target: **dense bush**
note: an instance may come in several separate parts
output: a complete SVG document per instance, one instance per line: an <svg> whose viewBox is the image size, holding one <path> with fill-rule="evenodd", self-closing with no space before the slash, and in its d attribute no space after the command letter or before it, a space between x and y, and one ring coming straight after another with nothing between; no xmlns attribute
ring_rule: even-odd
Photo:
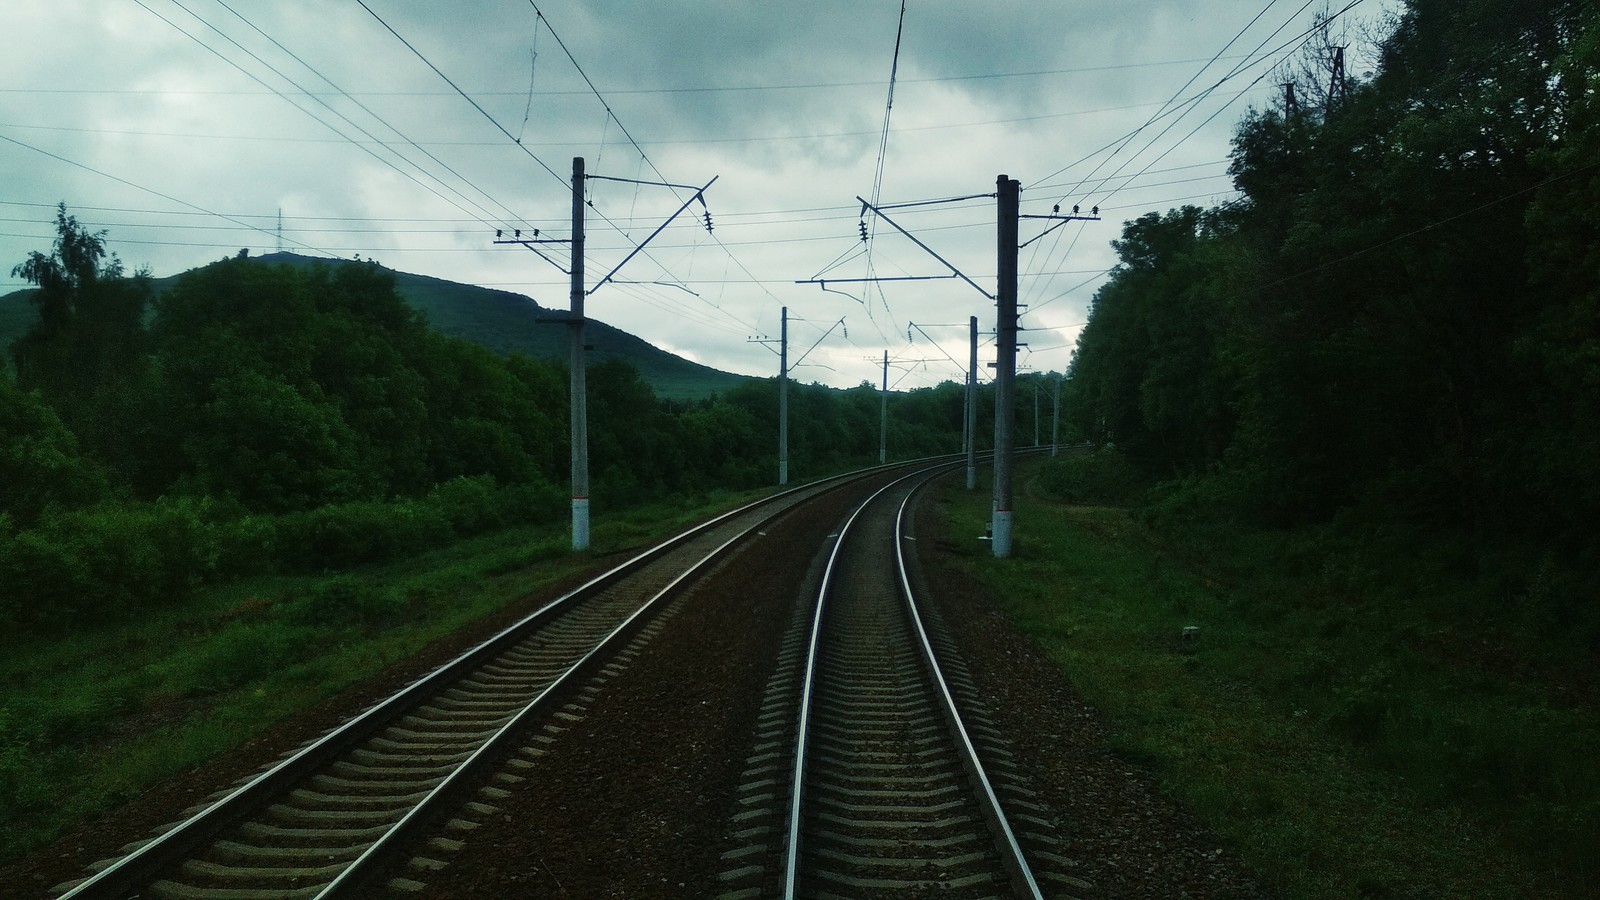
<svg viewBox="0 0 1600 900"><path fill-rule="evenodd" d="M256 518L233 515L204 500L188 498L141 504L107 504L91 509L47 512L32 528L0 537L0 581L10 588L0 596L0 613L21 629L50 628L121 617L136 609L183 600L200 583L269 569L272 537L270 526Z"/></svg>
<svg viewBox="0 0 1600 900"><path fill-rule="evenodd" d="M1038 486L1053 499L1071 503L1109 505L1125 505L1139 498L1148 484L1149 478L1133 465L1116 449L1105 448L1093 453L1071 454L1053 459L1039 469Z"/></svg>
<svg viewBox="0 0 1600 900"><path fill-rule="evenodd" d="M280 612L281 619L293 625L320 626L355 626L373 627L391 624L405 611L405 600L365 579L346 575L321 582L305 594L290 601Z"/></svg>
<svg viewBox="0 0 1600 900"><path fill-rule="evenodd" d="M95 502L107 493L108 483L102 467L80 452L78 442L49 405L37 394L23 391L0 373L0 513L8 514L17 523L31 523L50 505L73 507Z"/></svg>

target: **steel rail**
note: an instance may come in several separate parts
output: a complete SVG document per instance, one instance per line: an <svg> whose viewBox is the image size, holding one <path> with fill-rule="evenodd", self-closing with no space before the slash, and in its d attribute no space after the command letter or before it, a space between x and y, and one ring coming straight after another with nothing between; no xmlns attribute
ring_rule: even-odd
<svg viewBox="0 0 1600 900"><path fill-rule="evenodd" d="M909 491L895 513L893 529L898 593L907 610L920 657L938 698L938 705L954 739L961 762L1002 865L1010 879L1015 896L1029 900L1043 900L1044 896L1017 840L962 719L953 694L946 681L916 603L905 558L905 518L911 502L924 485L950 468L938 466L935 471L914 472L887 484L862 502L846 520L829 554L817 594L803 672L790 795L781 889L784 900L797 900L803 847L804 801L813 722L812 709L822 632L834 576L847 539L858 518L882 495L906 481L920 477L924 479Z"/></svg>
<svg viewBox="0 0 1600 900"><path fill-rule="evenodd" d="M572 608L666 554L739 516L807 491L826 492L854 480L908 464L903 462L830 477L795 487L730 510L642 552L545 605L376 704L227 794L63 893L58 900L97 900L121 897L147 883L161 871L264 806L266 802L340 756L447 685L494 658L557 615ZM702 558L644 605L651 606L706 562ZM718 547L711 555L720 554L769 520L765 518ZM489 739L497 743L515 732L512 726L525 720L526 709ZM394 827L408 831L427 818L412 810ZM644 606L605 639L637 623ZM436 788L427 795L430 806L445 795ZM573 667L592 661L596 648L583 655ZM371 848L359 858L366 867ZM394 843L386 835L378 839L390 847ZM340 891L348 883L340 878ZM454 774L444 781L454 783ZM481 759L476 752L469 759Z"/></svg>
<svg viewBox="0 0 1600 900"><path fill-rule="evenodd" d="M957 736L963 764L981 799L980 808L991 831L1018 896L1034 900L1044 900L1044 896L1017 840L960 714L958 707L940 666L922 618L910 580L905 552L905 519L911 502L932 476L907 494L896 513L894 531L897 575L905 605L914 629L923 658L941 700L941 709L952 732Z"/></svg>
<svg viewBox="0 0 1600 900"><path fill-rule="evenodd" d="M791 781L790 807L783 879L783 897L787 900L795 898L799 872L801 827L805 774L811 723L812 699L815 683L818 652L827 599L835 570L851 526L867 507L882 494L901 482L920 473L914 473L886 484L856 507L841 529L830 552L821 580L808 641L799 708L794 769Z"/></svg>
<svg viewBox="0 0 1600 900"><path fill-rule="evenodd" d="M335 897L362 884L380 866L385 855L414 835L452 794L457 784L475 770L479 761L492 758L510 739L518 736L524 725L567 685L609 657L607 652L615 645L622 645L667 600L677 595L681 586L755 531L771 521L770 517L753 523L704 556L673 579L578 660L448 776L325 888L315 896L315 900Z"/></svg>

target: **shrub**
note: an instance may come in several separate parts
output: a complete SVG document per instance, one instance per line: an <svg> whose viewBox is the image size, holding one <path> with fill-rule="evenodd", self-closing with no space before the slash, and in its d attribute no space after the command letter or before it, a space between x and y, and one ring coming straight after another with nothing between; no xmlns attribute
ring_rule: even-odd
<svg viewBox="0 0 1600 900"><path fill-rule="evenodd" d="M179 601L200 585L226 577L266 570L273 534L270 521L238 516L236 511L207 499L184 498L72 511L50 510L30 529L12 534L0 532L0 581L10 588L0 598L0 614L21 631L43 631L121 618L142 607Z"/></svg>
<svg viewBox="0 0 1600 900"><path fill-rule="evenodd" d="M472 477L460 476L436 485L427 495L426 502L444 518L458 535L477 534L505 524L503 510L498 502L495 479L487 474Z"/></svg>
<svg viewBox="0 0 1600 900"><path fill-rule="evenodd" d="M425 501L405 500L389 503L365 501L326 506L302 513L286 515L278 522L278 556L283 569L309 571L337 570L396 559L404 555L419 553L451 539L454 532L448 519Z"/></svg>
<svg viewBox="0 0 1600 900"><path fill-rule="evenodd" d="M8 586L0 595L0 615L22 632L28 632L55 629L77 619L97 586L84 560L63 544L32 531L4 538L0 546L0 583Z"/></svg>
<svg viewBox="0 0 1600 900"><path fill-rule="evenodd" d="M1137 499L1146 487L1146 481L1136 468L1114 449L1106 448L1091 454L1070 455L1052 460L1042 468L1039 477L1039 486L1052 498L1062 502L1103 505L1125 505Z"/></svg>
<svg viewBox="0 0 1600 900"><path fill-rule="evenodd" d="M342 626L355 625L375 627L391 624L403 614L406 604L404 599L365 580L353 576L343 575L324 581L302 596L281 607L283 618L291 624L313 626Z"/></svg>
<svg viewBox="0 0 1600 900"><path fill-rule="evenodd" d="M316 629L277 621L257 624L243 624L223 630L188 652L170 657L160 666L152 667L151 675L183 687L183 692L191 697L223 692L258 680L313 655L319 643Z"/></svg>

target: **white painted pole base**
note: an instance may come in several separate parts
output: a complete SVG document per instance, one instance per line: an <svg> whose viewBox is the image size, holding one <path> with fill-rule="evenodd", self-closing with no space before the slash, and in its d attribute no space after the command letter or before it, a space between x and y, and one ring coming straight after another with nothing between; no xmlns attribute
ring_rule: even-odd
<svg viewBox="0 0 1600 900"><path fill-rule="evenodd" d="M969 466L966 473L966 486L967 490L975 490L977 483L977 468Z"/></svg>
<svg viewBox="0 0 1600 900"><path fill-rule="evenodd" d="M575 551L588 550L590 541L590 526L589 503L588 498L573 498L571 502L572 522L572 546Z"/></svg>
<svg viewBox="0 0 1600 900"><path fill-rule="evenodd" d="M992 527L992 550L995 558L1008 558L1012 551L1013 512L1009 510L995 510L993 514Z"/></svg>

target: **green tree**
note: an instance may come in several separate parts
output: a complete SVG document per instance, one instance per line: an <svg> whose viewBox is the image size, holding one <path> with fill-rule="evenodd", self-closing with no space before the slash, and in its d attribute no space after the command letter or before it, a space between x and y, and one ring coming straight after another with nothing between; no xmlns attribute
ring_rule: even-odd
<svg viewBox="0 0 1600 900"><path fill-rule="evenodd" d="M144 313L152 291L149 279L142 271L129 278L115 253L107 260L104 231L90 233L61 205L57 208L55 241L50 254L34 251L11 272L38 287L30 299L38 309L38 321L10 347L19 385L27 390L38 390L86 444L117 461L138 423L128 415L143 376L147 350Z"/></svg>
<svg viewBox="0 0 1600 900"><path fill-rule="evenodd" d="M31 525L48 506L75 507L89 504L105 498L109 482L100 466L82 454L75 437L37 393L23 392L5 376L0 376L0 516L8 516L15 525Z"/></svg>
<svg viewBox="0 0 1600 900"><path fill-rule="evenodd" d="M1234 375L1218 350L1218 338L1225 325L1223 303L1210 283L1213 270L1223 271L1219 218L1192 206L1162 214L1150 213L1126 224L1121 239L1113 243L1122 262L1092 302L1090 321L1079 338L1068 395L1078 429L1098 442L1110 442L1151 472L1173 475L1199 470L1218 461L1232 436Z"/></svg>

